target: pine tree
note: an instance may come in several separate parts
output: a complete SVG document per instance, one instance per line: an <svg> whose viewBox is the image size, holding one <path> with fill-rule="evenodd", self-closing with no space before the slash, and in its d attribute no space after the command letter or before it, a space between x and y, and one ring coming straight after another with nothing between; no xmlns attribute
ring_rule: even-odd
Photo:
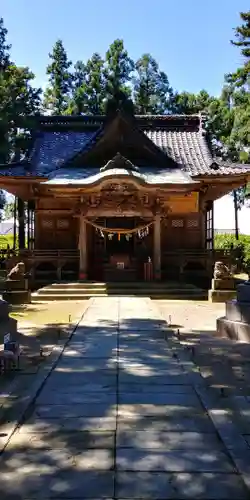
<svg viewBox="0 0 250 500"><path fill-rule="evenodd" d="M77 61L74 67L74 71L72 75L72 97L69 101L67 110L67 114L73 114L80 115L85 113L87 105L86 86L86 65L81 61Z"/></svg>
<svg viewBox="0 0 250 500"><path fill-rule="evenodd" d="M77 114L90 114L95 115L103 113L104 108L105 92L104 61L98 53L94 53L92 57L87 61L86 66L83 62L79 61L75 64L74 82L74 86L72 100L70 104L70 111Z"/></svg>
<svg viewBox="0 0 250 500"><path fill-rule="evenodd" d="M172 105L172 112L179 114L197 114L201 112L205 112L213 101L215 99L211 96L210 96L206 90L202 90L197 94L190 93L185 91L180 93L176 92L172 97L171 101Z"/></svg>
<svg viewBox="0 0 250 500"><path fill-rule="evenodd" d="M88 108L90 114L99 114L103 113L105 96L105 86L106 82L104 72L104 61L98 53L94 53L91 59L88 60L86 66L86 89Z"/></svg>
<svg viewBox="0 0 250 500"><path fill-rule="evenodd" d="M232 98L233 98L234 108L234 124L231 136L231 140L235 143L240 157L244 156L246 152L245 147L249 148L250 140L250 11L240 14L243 24L235 29L235 38L237 39L230 42L241 49L241 54L243 58L243 65L240 67L233 73L226 75L226 80L233 89L234 91Z"/></svg>
<svg viewBox="0 0 250 500"><path fill-rule="evenodd" d="M44 101L43 105L45 110L49 110L52 114L59 115L64 114L68 106L72 87L72 75L69 70L72 63L68 59L66 51L61 40L57 40L49 57L51 61L47 68L47 75L49 75L49 85L46 90L44 96Z"/></svg>
<svg viewBox="0 0 250 500"><path fill-rule="evenodd" d="M105 64L104 75L106 82L105 87L106 99L115 99L119 100L119 97L122 93L128 96L131 94L131 89L128 84L129 84L132 78L132 73L134 69L134 64L132 60L128 55L128 52L125 50L123 40L116 39L110 46L106 54Z"/></svg>
<svg viewBox="0 0 250 500"><path fill-rule="evenodd" d="M34 76L28 68L17 67L14 63L10 61L9 50L11 46L6 41L7 35L7 31L4 27L2 18L0 21L0 64L1 68L0 73L0 163L6 163L12 156L16 157L26 151L28 134L25 127L25 117L39 112L40 100L40 89L33 89L31 82Z"/></svg>
<svg viewBox="0 0 250 500"><path fill-rule="evenodd" d="M3 18L0 18L0 71L3 71L7 68L10 63L10 59L9 52L11 48L11 45L7 43L6 39L7 37L7 30L4 26L4 22Z"/></svg>
<svg viewBox="0 0 250 500"><path fill-rule="evenodd" d="M159 66L153 57L149 54L145 54L135 63L136 75L133 81L134 85L134 89L133 94L136 112L139 114L164 114L170 111L170 102L172 97L173 91L169 84L167 75L159 70Z"/></svg>

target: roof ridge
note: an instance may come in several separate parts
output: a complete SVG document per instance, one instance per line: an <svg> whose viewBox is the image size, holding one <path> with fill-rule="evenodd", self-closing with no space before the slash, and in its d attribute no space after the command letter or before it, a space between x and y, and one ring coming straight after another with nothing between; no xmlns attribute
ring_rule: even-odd
<svg viewBox="0 0 250 500"><path fill-rule="evenodd" d="M53 123L88 122L103 122L107 118L105 114L101 115L41 115L37 118L39 124ZM136 119L140 119L151 120L151 119L165 121L173 121L177 119L179 120L182 119L187 121L200 120L202 115L199 113L195 114L136 114L134 115Z"/></svg>

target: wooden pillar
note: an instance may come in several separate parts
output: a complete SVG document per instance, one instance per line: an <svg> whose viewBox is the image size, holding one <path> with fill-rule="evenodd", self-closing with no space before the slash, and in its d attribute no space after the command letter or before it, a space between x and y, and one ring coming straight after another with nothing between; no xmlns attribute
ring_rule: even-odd
<svg viewBox="0 0 250 500"><path fill-rule="evenodd" d="M14 219L13 238L13 249L16 250L17 246L17 199L15 195L14 202L14 211L13 215Z"/></svg>
<svg viewBox="0 0 250 500"><path fill-rule="evenodd" d="M79 242L78 246L80 254L79 276L80 279L87 279L87 229L85 220L83 216L81 215L79 219Z"/></svg>
<svg viewBox="0 0 250 500"><path fill-rule="evenodd" d="M34 245L34 202L33 200L29 200L27 206L27 233L28 247L29 249L33 249Z"/></svg>
<svg viewBox="0 0 250 500"><path fill-rule="evenodd" d="M24 249L25 247L25 219L24 202L22 199L18 198L17 204L18 218L19 229L18 233L18 237L19 249Z"/></svg>
<svg viewBox="0 0 250 500"><path fill-rule="evenodd" d="M157 214L156 214L154 220L154 272L154 279L157 280L161 280L161 215Z"/></svg>

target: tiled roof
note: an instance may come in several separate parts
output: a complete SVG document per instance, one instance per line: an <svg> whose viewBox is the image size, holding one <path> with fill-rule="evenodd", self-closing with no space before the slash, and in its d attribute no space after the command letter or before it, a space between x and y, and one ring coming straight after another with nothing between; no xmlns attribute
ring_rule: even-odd
<svg viewBox="0 0 250 500"><path fill-rule="evenodd" d="M192 176L207 175L219 175L250 173L250 165L239 165L216 161L213 157L203 132L202 130L169 130L165 127L160 129L148 129L144 131L150 140L151 140L170 157L186 171Z"/></svg>
<svg viewBox="0 0 250 500"><path fill-rule="evenodd" d="M43 175L55 168L59 168L65 162L85 147L92 138L95 133L94 131L70 131L43 131L40 135L35 144L35 148L33 154L30 159L32 166L32 171L38 175Z"/></svg>
<svg viewBox="0 0 250 500"><path fill-rule="evenodd" d="M213 157L204 133L202 119L199 115L177 115L155 116L148 115L144 116L135 116L137 125L154 144L179 166L181 170L194 177L199 176L214 176L240 174L250 174L250 165L239 165L217 162ZM28 163L23 162L18 165L0 168L0 175L32 175L46 177L53 171L62 167L78 153L89 151L103 134L104 116L82 116L39 117L39 123L40 131L35 141L33 149L27 159Z"/></svg>

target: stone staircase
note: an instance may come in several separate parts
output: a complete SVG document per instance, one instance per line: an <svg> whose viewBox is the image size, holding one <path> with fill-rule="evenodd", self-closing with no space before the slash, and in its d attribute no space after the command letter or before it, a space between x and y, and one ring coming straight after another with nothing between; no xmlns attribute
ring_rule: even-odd
<svg viewBox="0 0 250 500"><path fill-rule="evenodd" d="M84 300L94 297L121 296L134 296L149 297L153 299L184 300L207 300L208 292L189 284L173 282L158 283L154 282L93 282L90 281L82 282L66 283L67 282L54 283L48 286L41 288L32 294L32 302L40 302L73 300L77 301Z"/></svg>

